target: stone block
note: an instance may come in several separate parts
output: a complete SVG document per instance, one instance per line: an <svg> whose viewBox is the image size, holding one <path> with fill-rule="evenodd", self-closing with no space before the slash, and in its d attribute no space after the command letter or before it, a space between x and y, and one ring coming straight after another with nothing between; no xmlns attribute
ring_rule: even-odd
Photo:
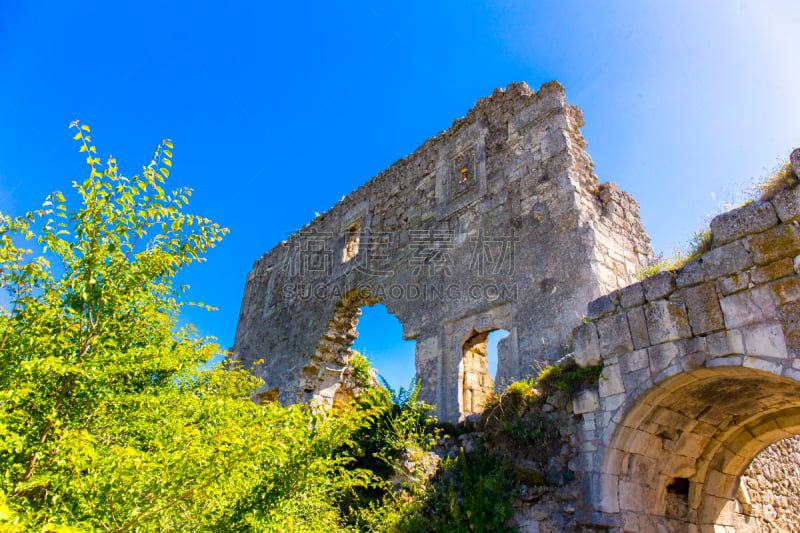
<svg viewBox="0 0 800 533"><path fill-rule="evenodd" d="M783 327L783 332L787 347L794 357L800 357L800 302L791 302L779 306L779 312L781 316L781 320ZM796 368L800 368L800 359L795 359L794 363Z"/></svg>
<svg viewBox="0 0 800 533"><path fill-rule="evenodd" d="M646 511L644 497L645 493L644 488L641 484L637 483L620 480L619 485L619 489L620 509L627 511L632 511L638 513L643 513Z"/></svg>
<svg viewBox="0 0 800 533"><path fill-rule="evenodd" d="M675 279L670 271L662 271L642 281L646 299L651 302L665 297L672 293L675 288Z"/></svg>
<svg viewBox="0 0 800 533"><path fill-rule="evenodd" d="M418 340L416 344L416 361L425 361L431 359L437 359L440 355L439 344L439 340L438 336L434 336Z"/></svg>
<svg viewBox="0 0 800 533"><path fill-rule="evenodd" d="M595 323L589 322L580 325L573 330L574 357L577 364L582 367L597 365L601 363L597 329Z"/></svg>
<svg viewBox="0 0 800 533"><path fill-rule="evenodd" d="M720 303L723 313L726 327L730 329L777 318L778 314L775 302L772 293L767 286L761 286L750 290L733 294L721 299Z"/></svg>
<svg viewBox="0 0 800 533"><path fill-rule="evenodd" d="M603 411L608 412L613 412L617 410L624 402L627 397L625 393L619 393L612 395L606 396L601 398L601 404Z"/></svg>
<svg viewBox="0 0 800 533"><path fill-rule="evenodd" d="M719 357L707 360L704 366L709 367L741 366L743 359L744 355L729 355L731 356Z"/></svg>
<svg viewBox="0 0 800 533"><path fill-rule="evenodd" d="M593 390L585 390L575 395L573 402L573 411L575 415L580 415L597 411L600 407L598 392Z"/></svg>
<svg viewBox="0 0 800 533"><path fill-rule="evenodd" d="M619 363L623 374L625 374L645 368L649 368L649 361L647 351L646 349L639 349L631 352L619 358Z"/></svg>
<svg viewBox="0 0 800 533"><path fill-rule="evenodd" d="M703 266L702 257L689 262L678 272L676 280L676 287L681 288L692 286L701 283L705 280L705 272Z"/></svg>
<svg viewBox="0 0 800 533"><path fill-rule="evenodd" d="M743 241L739 240L719 247L710 251L700 258L702 262L706 280L712 280L735 272L740 271L752 266L753 262L749 254L744 246Z"/></svg>
<svg viewBox="0 0 800 533"><path fill-rule="evenodd" d="M782 366L780 363L773 361L756 357L749 356L745 356L741 366L752 368L769 372L780 375L782 370Z"/></svg>
<svg viewBox="0 0 800 533"><path fill-rule="evenodd" d="M766 286L771 292L776 303L780 305L800 300L800 278L793 277L776 281Z"/></svg>
<svg viewBox="0 0 800 533"><path fill-rule="evenodd" d="M690 337L691 333L685 308L683 304L679 302L668 301L660 300L662 301L651 302L645 306L645 313L649 336L651 343L656 344Z"/></svg>
<svg viewBox="0 0 800 533"><path fill-rule="evenodd" d="M800 219L800 188L795 188L782 191L775 196L771 201L781 222L785 223L789 223L794 221Z"/></svg>
<svg viewBox="0 0 800 533"><path fill-rule="evenodd" d="M702 335L712 331L718 330L724 328L724 320L715 288L712 283L705 283L705 284L685 289L681 293L682 298L686 306L688 313L688 320L694 335Z"/></svg>
<svg viewBox="0 0 800 533"><path fill-rule="evenodd" d="M790 155L789 159L791 167L794 172L796 178L800 181L800 148L794 148Z"/></svg>
<svg viewBox="0 0 800 533"><path fill-rule="evenodd" d="M681 347L678 343L672 342L671 342L649 347L648 352L650 364L650 370L652 374L654 374L670 366L682 353Z"/></svg>
<svg viewBox="0 0 800 533"><path fill-rule="evenodd" d="M681 367L686 373L703 367L708 357L708 353L705 351L688 351L686 355L681 358Z"/></svg>
<svg viewBox="0 0 800 533"><path fill-rule="evenodd" d="M634 349L638 349L645 348L650 345L646 321L644 313L644 308L640 306L632 309L627 314L628 322L632 341Z"/></svg>
<svg viewBox="0 0 800 533"><path fill-rule="evenodd" d="M727 330L708 335L707 339L708 353L713 357L744 354L745 352L743 337L739 330Z"/></svg>
<svg viewBox="0 0 800 533"><path fill-rule="evenodd" d="M710 224L714 246L718 246L735 240L745 236L764 231L774 226L778 223L777 215L771 203L758 201L749 203L731 211L719 215L712 220Z"/></svg>
<svg viewBox="0 0 800 533"><path fill-rule="evenodd" d="M627 319L626 313L623 312L601 319L597 323L597 329L599 337L599 343L600 355L603 359L628 352L633 350L633 345Z"/></svg>
<svg viewBox="0 0 800 533"><path fill-rule="evenodd" d="M645 359L645 361L648 365L647 367L631 372L625 373L622 374L623 385L626 391L634 391L645 383L649 383L649 379L651 375L649 365L649 359ZM646 350L641 350L642 352L646 352Z"/></svg>
<svg viewBox="0 0 800 533"><path fill-rule="evenodd" d="M639 306L645 302L644 291L641 282L622 288L618 290L620 304L623 308L628 309Z"/></svg>
<svg viewBox="0 0 800 533"><path fill-rule="evenodd" d="M754 327L747 328L742 331L744 337L745 353L749 356L765 356L780 359L786 359L788 355L782 327L778 324L765 324Z"/></svg>
<svg viewBox="0 0 800 533"><path fill-rule="evenodd" d="M735 293L748 288L750 281L750 274L747 270L742 272L738 272L731 275L720 278L717 281L720 293L724 296Z"/></svg>
<svg viewBox="0 0 800 533"><path fill-rule="evenodd" d="M786 257L795 257L800 251L800 230L795 224L784 224L764 232L757 235L753 235L748 238L755 263L761 265Z"/></svg>
<svg viewBox="0 0 800 533"><path fill-rule="evenodd" d="M592 301L588 304L587 316L589 320L595 320L612 314L616 310L616 306L613 300L607 294Z"/></svg>
<svg viewBox="0 0 800 533"><path fill-rule="evenodd" d="M775 280L794 274L793 258L787 257L766 265L756 267L752 272L751 279L754 284L760 284Z"/></svg>
<svg viewBox="0 0 800 533"><path fill-rule="evenodd" d="M597 509L606 513L619 513L618 483L618 478L616 475L600 474L595 474L592 476L595 493L594 497Z"/></svg>
<svg viewBox="0 0 800 533"><path fill-rule="evenodd" d="M625 392L625 390L619 365L611 365L604 368L599 380L599 394L601 398L623 393Z"/></svg>

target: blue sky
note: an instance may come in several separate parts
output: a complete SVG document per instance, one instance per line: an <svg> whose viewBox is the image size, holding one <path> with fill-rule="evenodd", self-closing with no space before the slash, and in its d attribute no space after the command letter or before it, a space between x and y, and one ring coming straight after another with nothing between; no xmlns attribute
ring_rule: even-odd
<svg viewBox="0 0 800 533"><path fill-rule="evenodd" d="M228 2L32 2L1 0L0 17L0 211L15 215L36 207L51 190L67 190L72 180L84 176L84 164L66 126L75 118L90 126L100 154L116 156L123 173L136 174L162 138L171 137L175 146L171 185L195 188L191 210L219 222L232 232L202 265L191 266L181 280L192 285L191 299L217 305L218 313L190 312L186 318L227 346L232 344L246 274L254 261L292 231L466 113L477 99L513 81L527 81L532 88L555 78L565 86L568 101L584 109L584 135L601 181L614 181L637 198L655 250L667 251L690 238L711 212L754 177L761 176L800 143L800 4L792 1L556 2L354 2L350 3ZM375 355L379 372L393 356L404 369L413 368L413 348L399 340L399 329L375 312L362 321L360 344ZM394 386L406 385L408 378L391 371Z"/></svg>

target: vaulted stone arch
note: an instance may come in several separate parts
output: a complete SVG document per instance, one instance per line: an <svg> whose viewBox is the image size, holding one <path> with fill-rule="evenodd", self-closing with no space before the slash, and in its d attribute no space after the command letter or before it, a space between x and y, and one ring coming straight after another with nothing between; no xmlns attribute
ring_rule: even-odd
<svg viewBox="0 0 800 533"><path fill-rule="evenodd" d="M701 526L701 530L714 531L713 525L730 526L742 532L748 524L737 498L739 478L756 455L772 443L800 432L800 388L796 381L761 370L738 366L723 366L677 374L637 395L633 392L635 399L622 407L623 416L605 431L599 482L610 497L598 501L600 509L619 515L619 526L622 531L653 531L666 526L675 531L685 530L688 524Z"/></svg>

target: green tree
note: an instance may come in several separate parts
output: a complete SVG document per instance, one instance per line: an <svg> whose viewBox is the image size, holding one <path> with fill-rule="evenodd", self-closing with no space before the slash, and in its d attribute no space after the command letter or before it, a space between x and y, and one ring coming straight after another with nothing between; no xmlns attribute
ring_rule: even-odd
<svg viewBox="0 0 800 533"><path fill-rule="evenodd" d="M174 288L173 280L183 266L198 260L228 232L206 218L183 212L192 191L185 188L166 192L162 187L172 165L172 143L165 139L139 177L123 178L113 157L101 166L87 128L76 123L71 124L91 172L83 183L72 183L81 205L71 212L63 193L52 193L39 210L15 218L0 214L0 286L10 294L11 306L0 314L0 531L206 531L213 530L292 531L337 530L341 521L336 505L338 496L349 487L371 482L366 472L344 468L348 459L332 453L348 443L365 418L360 412L316 414L301 406L255 405L249 398L260 382L242 369L199 370L220 349L211 338L199 336L191 325L178 326L184 288Z"/></svg>

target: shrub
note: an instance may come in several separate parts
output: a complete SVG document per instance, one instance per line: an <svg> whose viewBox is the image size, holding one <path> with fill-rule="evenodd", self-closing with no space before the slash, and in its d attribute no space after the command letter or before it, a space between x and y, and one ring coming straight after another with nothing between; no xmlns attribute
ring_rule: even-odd
<svg viewBox="0 0 800 533"><path fill-rule="evenodd" d="M370 372L371 368L371 364L368 358L363 354L353 350L349 363L353 370L353 376L356 382L363 387L368 387L371 383L371 376Z"/></svg>
<svg viewBox="0 0 800 533"><path fill-rule="evenodd" d="M755 185L754 197L762 201L766 201L771 199L780 192L784 190L796 187L798 185L798 181L790 162L786 161L778 166L773 172Z"/></svg>
<svg viewBox="0 0 800 533"><path fill-rule="evenodd" d="M536 381L536 388L546 396L549 396L558 392L565 392L571 395L584 389L597 386L598 380L603 368L602 365L586 367L580 367L574 360L570 360L562 365L552 365L546 368L539 376Z"/></svg>
<svg viewBox="0 0 800 533"><path fill-rule="evenodd" d="M184 265L199 260L227 232L207 219L184 212L191 190L163 191L162 186L171 166L172 142L162 141L142 176L120 176L114 158L102 167L85 125L75 136L90 168L86 181L72 184L81 203L73 211L60 191L48 196L41 209L16 218L0 214L0 287L8 291L12 306L0 312L0 531L332 531L345 527L337 505L345 491L372 483L368 471L345 468L352 459L334 454L368 418L358 413L313 413L301 406L255 405L249 397L261 381L242 369L198 371L219 349L212 339L199 336L191 325L179 326L183 292L172 285ZM35 241L37 252L19 247L27 240Z"/></svg>
<svg viewBox="0 0 800 533"><path fill-rule="evenodd" d="M705 254L711 250L712 241L711 229L707 226L702 229L694 233L692 238L683 246L677 247L673 252L672 256L666 256L662 253L657 254L647 263L637 268L632 276L638 280L642 280L663 271L669 271L678 270L684 266L690 261Z"/></svg>

